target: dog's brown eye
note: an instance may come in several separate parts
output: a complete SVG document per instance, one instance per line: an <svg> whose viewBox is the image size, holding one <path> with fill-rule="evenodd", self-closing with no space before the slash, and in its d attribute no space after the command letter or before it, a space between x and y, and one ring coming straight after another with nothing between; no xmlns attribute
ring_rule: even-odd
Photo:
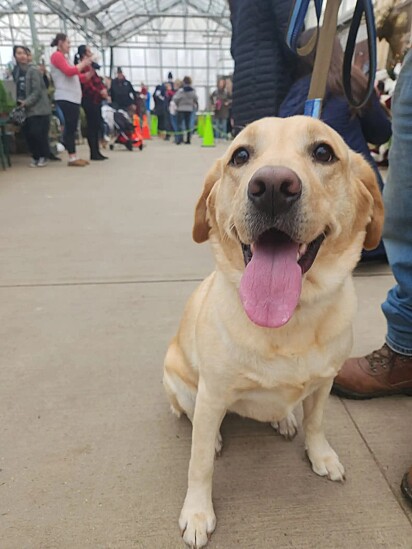
<svg viewBox="0 0 412 549"><path fill-rule="evenodd" d="M233 154L230 163L235 166L240 166L246 164L248 161L250 156L248 150L242 147L242 148L237 149Z"/></svg>
<svg viewBox="0 0 412 549"><path fill-rule="evenodd" d="M313 158L317 161L323 163L329 163L337 159L332 148L328 145L323 143L324 144L321 144L317 145L313 152Z"/></svg>

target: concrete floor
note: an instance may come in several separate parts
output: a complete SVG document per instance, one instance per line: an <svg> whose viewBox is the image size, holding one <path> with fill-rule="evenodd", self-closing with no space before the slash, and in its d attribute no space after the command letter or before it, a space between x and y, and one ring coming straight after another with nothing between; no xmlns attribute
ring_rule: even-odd
<svg viewBox="0 0 412 549"><path fill-rule="evenodd" d="M190 148L154 141L142 152L113 151L109 161L70 171L63 162L35 170L28 167L27 159L15 158L13 169L0 173L0 366L0 549L111 548L173 549L182 547L177 520L185 493L191 434L189 421L172 417L161 385L162 363L168 340L174 334L187 297L212 266L209 248L191 242L192 211L206 171L225 146L202 150L197 140ZM230 415L223 423L224 451L215 468L214 499L218 522L210 549L363 548L412 548L412 509L403 501L399 488L401 477L412 462L412 398L392 398L363 402L348 402L331 396L328 409L326 430L348 473L343 486L315 476L306 460L301 432L291 444L276 436L269 426ZM393 281L386 266L362 267L355 278L361 304L355 325L355 353L364 353L382 344L386 326L379 307Z"/></svg>

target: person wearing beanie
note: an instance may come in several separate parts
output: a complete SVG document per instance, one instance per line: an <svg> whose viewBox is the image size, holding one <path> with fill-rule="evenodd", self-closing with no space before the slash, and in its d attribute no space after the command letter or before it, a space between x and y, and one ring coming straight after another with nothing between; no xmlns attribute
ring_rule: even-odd
<svg viewBox="0 0 412 549"><path fill-rule="evenodd" d="M126 79L121 67L117 67L117 77L112 80L111 90L112 106L117 109L121 109L127 111L130 105L134 104L138 95L134 89L131 83Z"/></svg>

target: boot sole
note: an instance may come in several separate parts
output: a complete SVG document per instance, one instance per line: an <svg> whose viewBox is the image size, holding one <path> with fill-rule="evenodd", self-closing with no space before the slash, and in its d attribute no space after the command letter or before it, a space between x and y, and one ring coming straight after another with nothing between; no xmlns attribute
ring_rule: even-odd
<svg viewBox="0 0 412 549"><path fill-rule="evenodd" d="M412 389L403 389L391 391L384 391L365 394L363 393L358 393L344 388L336 385L332 385L331 393L335 395L340 397L345 398L356 400L366 400L375 398L379 398L393 396L412 396Z"/></svg>
<svg viewBox="0 0 412 549"><path fill-rule="evenodd" d="M408 474L406 473L403 478L402 481L401 486L401 490L406 499L408 500L411 505L412 503L412 487L410 487L408 481L407 483L407 478Z"/></svg>

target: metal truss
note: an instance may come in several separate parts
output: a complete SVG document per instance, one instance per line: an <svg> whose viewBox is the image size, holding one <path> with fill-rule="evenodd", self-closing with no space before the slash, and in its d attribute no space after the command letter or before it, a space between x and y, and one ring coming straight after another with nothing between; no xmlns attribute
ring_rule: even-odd
<svg viewBox="0 0 412 549"><path fill-rule="evenodd" d="M57 32L71 28L96 47L101 48L137 41L135 37L145 32L160 37L168 35L168 46L173 40L177 47L185 46L196 33L208 42L214 40L221 41L221 37L230 35L229 7L226 0L43 0L31 0L32 14L40 41L50 37ZM28 10L29 3L21 0L0 0L0 39L2 44L15 43L31 43L30 20ZM177 19L178 32L173 27Z"/></svg>

